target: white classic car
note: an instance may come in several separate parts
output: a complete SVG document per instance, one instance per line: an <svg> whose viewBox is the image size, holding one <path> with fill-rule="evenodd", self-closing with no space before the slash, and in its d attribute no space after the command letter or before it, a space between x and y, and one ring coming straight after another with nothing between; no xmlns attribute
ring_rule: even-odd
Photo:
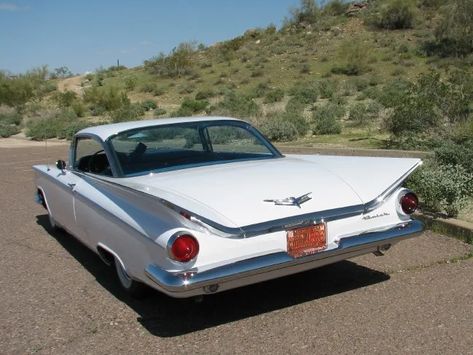
<svg viewBox="0 0 473 355"><path fill-rule="evenodd" d="M83 129L75 135L70 148L69 163L59 160L53 168L48 165L34 165L38 202L45 207L52 227L63 228L99 255L105 263L115 266L121 286L133 295L139 296L147 285L173 297L188 297L218 292L296 273L367 253L381 255L396 242L420 234L424 224L410 217L419 204L416 195L400 185L422 162L418 159L343 157L312 155L283 155L260 133L248 123L240 120L218 117L201 117L151 120L104 125Z"/></svg>

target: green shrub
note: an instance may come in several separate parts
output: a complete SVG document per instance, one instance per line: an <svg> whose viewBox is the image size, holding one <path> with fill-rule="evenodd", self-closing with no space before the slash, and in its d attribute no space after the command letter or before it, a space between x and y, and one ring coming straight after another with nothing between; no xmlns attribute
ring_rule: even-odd
<svg viewBox="0 0 473 355"><path fill-rule="evenodd" d="M355 87L357 91L362 91L369 87L370 83L366 79L360 78L352 78L349 83Z"/></svg>
<svg viewBox="0 0 473 355"><path fill-rule="evenodd" d="M330 103L334 104L339 107L344 107L347 103L347 99L341 95L337 94L335 95L333 95L329 100Z"/></svg>
<svg viewBox="0 0 473 355"><path fill-rule="evenodd" d="M217 106L213 108L212 113L231 116L241 118L247 118L255 116L259 113L260 110L258 105L251 97L243 95L238 94L233 91L230 91L225 94L224 98Z"/></svg>
<svg viewBox="0 0 473 355"><path fill-rule="evenodd" d="M204 100L212 97L215 96L215 92L209 89L210 90L203 90L196 93L195 98L197 100Z"/></svg>
<svg viewBox="0 0 473 355"><path fill-rule="evenodd" d="M148 111L153 110L157 108L157 105L155 101L151 100L146 100L140 103L140 104L142 108L146 111Z"/></svg>
<svg viewBox="0 0 473 355"><path fill-rule="evenodd" d="M16 134L20 132L20 130L18 126L9 124L6 124L2 122L0 122L0 137L5 138L9 137Z"/></svg>
<svg viewBox="0 0 473 355"><path fill-rule="evenodd" d="M178 110L171 113L171 116L175 117L179 117L192 116L192 115L203 111L209 106L209 102L204 100L195 100L187 98L182 101L180 108Z"/></svg>
<svg viewBox="0 0 473 355"><path fill-rule="evenodd" d="M335 66L331 68L331 72L334 74L344 75L351 76L362 75L363 71L361 67L358 63L349 63L343 66Z"/></svg>
<svg viewBox="0 0 473 355"><path fill-rule="evenodd" d="M84 117L86 112L86 108L82 100L75 100L71 105L71 109L73 110L77 117Z"/></svg>
<svg viewBox="0 0 473 355"><path fill-rule="evenodd" d="M379 102L375 101L370 101L372 102L369 102L366 108L368 114L374 119L378 118L379 114L384 108Z"/></svg>
<svg viewBox="0 0 473 355"><path fill-rule="evenodd" d="M91 123L84 120L78 120L73 110L63 110L51 113L45 117L27 122L26 128L26 135L35 140L41 140L53 138L71 139L76 132L91 125Z"/></svg>
<svg viewBox="0 0 473 355"><path fill-rule="evenodd" d="M139 103L133 103L135 104L130 104L122 106L114 111L110 112L110 118L113 123L119 122L132 121L139 119L144 115L145 111L144 107Z"/></svg>
<svg viewBox="0 0 473 355"><path fill-rule="evenodd" d="M140 92L149 93L153 93L157 86L155 83L153 83L147 82L149 83L145 83L140 86L139 89Z"/></svg>
<svg viewBox="0 0 473 355"><path fill-rule="evenodd" d="M5 125L16 125L16 126L20 125L22 121L22 116L18 113L13 111L11 112L0 113L0 124Z"/></svg>
<svg viewBox="0 0 473 355"><path fill-rule="evenodd" d="M285 110L287 112L292 113L296 113L302 115L302 114L305 109L307 105L307 104L303 102L304 101L300 99L300 97L295 96L290 99L286 105Z"/></svg>
<svg viewBox="0 0 473 355"><path fill-rule="evenodd" d="M132 77L129 77L124 80L125 88L130 91L135 89L136 87L137 82L136 78Z"/></svg>
<svg viewBox="0 0 473 355"><path fill-rule="evenodd" d="M315 124L315 128L314 133L323 135L328 134L337 134L341 133L342 129L340 118L345 114L345 109L337 104L329 103L315 110L312 117Z"/></svg>
<svg viewBox="0 0 473 355"><path fill-rule="evenodd" d="M168 112L164 109L159 107L155 109L154 114L156 116L160 116L165 114Z"/></svg>
<svg viewBox="0 0 473 355"><path fill-rule="evenodd" d="M291 9L291 13L290 18L285 20L285 26L293 25L306 24L314 24L320 19L321 15L321 11L317 4L314 0L300 0L300 4L299 7Z"/></svg>
<svg viewBox="0 0 473 355"><path fill-rule="evenodd" d="M93 106L91 107L90 108L90 112L92 116L102 116L106 114L107 112L105 108L101 106Z"/></svg>
<svg viewBox="0 0 473 355"><path fill-rule="evenodd" d="M67 66L63 66L61 67L55 68L51 74L50 72L50 77L51 79L64 78L68 78L73 76L73 74Z"/></svg>
<svg viewBox="0 0 473 355"><path fill-rule="evenodd" d="M325 80L320 80L317 84L318 90L320 94L321 98L332 98L335 93L336 93L337 89L337 83L333 80L329 80L323 79Z"/></svg>
<svg viewBox="0 0 473 355"><path fill-rule="evenodd" d="M293 123L287 120L283 117L279 115L273 116L275 117L266 118L263 122L259 127L264 135L273 141L290 141L296 139L298 135L297 129Z"/></svg>
<svg viewBox="0 0 473 355"><path fill-rule="evenodd" d="M441 118L438 112L432 104L431 100L425 97L412 96L408 94L402 97L398 104L396 104L392 113L385 121L388 131L398 137L406 136L406 133L412 134L419 133L427 133L432 131L432 129L438 127Z"/></svg>
<svg viewBox="0 0 473 355"><path fill-rule="evenodd" d="M88 127L94 125L89 122L84 120L74 120L66 123L61 127L57 130L56 137L62 139L66 139L71 140L76 133L81 130Z"/></svg>
<svg viewBox="0 0 473 355"><path fill-rule="evenodd" d="M185 111L191 112L192 113L196 113L204 111L208 106L210 102L203 100L199 100L185 99L181 104L181 108Z"/></svg>
<svg viewBox="0 0 473 355"><path fill-rule="evenodd" d="M357 103L351 106L349 112L349 120L360 126L371 123L377 118L382 107L379 103L375 102L371 102L367 104L363 103Z"/></svg>
<svg viewBox="0 0 473 355"><path fill-rule="evenodd" d="M55 117L46 117L48 118L43 118L33 121L29 121L26 126L27 127L26 131L26 135L34 140L41 140L53 138L57 136L58 127L64 125L58 121Z"/></svg>
<svg viewBox="0 0 473 355"><path fill-rule="evenodd" d="M445 213L451 217L457 216L462 207L466 204L468 196L472 196L473 186L473 174L468 172L460 165L444 165L434 162L430 162L419 169L408 179L407 186L417 193L421 200L423 209L432 212L438 212Z"/></svg>
<svg viewBox="0 0 473 355"><path fill-rule="evenodd" d="M370 56L371 48L361 40L351 39L342 42L338 51L338 55L341 60L341 65L334 66L331 70L332 73L337 74L343 74L353 76L362 74L370 70L369 63L368 63Z"/></svg>
<svg viewBox="0 0 473 355"><path fill-rule="evenodd" d="M441 79L440 73L433 71L419 77L417 82L408 84L405 90L396 94L397 97L389 97L389 102L384 103L381 96L380 101L386 106L392 104L393 112L386 122L389 131L396 136L404 135L406 132L413 133L431 133L436 130L447 127L452 124L466 120L471 111L470 103L473 98L473 87L470 82L470 76L466 73L460 76L456 73L445 80Z"/></svg>
<svg viewBox="0 0 473 355"><path fill-rule="evenodd" d="M435 40L425 43L424 48L428 54L438 54L442 56L464 56L473 52L473 42L472 38L473 28L473 2L470 0L451 0L445 8L443 15L435 31Z"/></svg>
<svg viewBox="0 0 473 355"><path fill-rule="evenodd" d="M266 82L261 82L263 83L259 83L255 88L251 90L250 95L253 98L257 98L265 96L271 90L269 84Z"/></svg>
<svg viewBox="0 0 473 355"><path fill-rule="evenodd" d="M305 104L311 104L316 102L319 94L319 87L316 83L312 82L313 83L297 84L290 90L289 94L293 96L296 100Z"/></svg>
<svg viewBox="0 0 473 355"><path fill-rule="evenodd" d="M471 115L469 119L465 120L464 122L460 122L458 123L453 127L452 138L455 142L463 144L464 142L468 142L469 140L473 139L473 115Z"/></svg>
<svg viewBox="0 0 473 355"><path fill-rule="evenodd" d="M379 5L372 10L367 22L379 28L392 30L397 29L406 29L411 28L414 26L416 15L416 11L415 2L412 0L390 0L386 1L378 2Z"/></svg>
<svg viewBox="0 0 473 355"><path fill-rule="evenodd" d="M159 96L163 95L166 91L165 89L156 85L155 86L152 91L152 94L155 96Z"/></svg>
<svg viewBox="0 0 473 355"><path fill-rule="evenodd" d="M369 98L376 99L384 106L390 108L395 107L405 96L406 92L410 90L411 86L411 83L402 79L398 79L393 81L389 82L384 86L382 90L377 89L370 91L365 91L365 92Z"/></svg>
<svg viewBox="0 0 473 355"><path fill-rule="evenodd" d="M443 140L440 146L435 149L435 157L437 161L444 165L461 165L465 170L471 174L473 174L473 135L470 139L457 143L450 140Z"/></svg>
<svg viewBox="0 0 473 355"><path fill-rule="evenodd" d="M284 90L278 88L268 92L265 96L264 101L266 103L272 103L281 101L284 97Z"/></svg>
<svg viewBox="0 0 473 355"><path fill-rule="evenodd" d="M145 70L152 74L160 76L179 77L190 73L194 63L194 55L196 51L196 47L194 43L189 42L185 42L180 44L167 55L162 53L157 56L145 61L144 64Z"/></svg>
<svg viewBox="0 0 473 355"><path fill-rule="evenodd" d="M0 71L0 105L4 104L13 107L19 107L23 106L28 102L34 99L40 99L45 95L56 89L55 84L47 79L49 74L47 68L48 67L40 67L27 72L16 77L12 77Z"/></svg>
<svg viewBox="0 0 473 355"><path fill-rule="evenodd" d="M184 85L179 91L179 93L184 95L185 94L190 94L194 92L195 88L195 86L193 85Z"/></svg>
<svg viewBox="0 0 473 355"><path fill-rule="evenodd" d="M60 108L64 108L71 107L71 106L77 99L77 95L75 92L71 91L67 91L63 92L57 92L54 96L54 98Z"/></svg>
<svg viewBox="0 0 473 355"><path fill-rule="evenodd" d="M367 124L365 123L370 121L370 120L368 116L367 107L364 103L357 103L350 107L349 116L349 120L353 121L355 124L360 125Z"/></svg>
<svg viewBox="0 0 473 355"><path fill-rule="evenodd" d="M93 110L99 107L103 108L106 111L114 111L126 106L129 106L130 102L125 92L121 91L115 87L101 88L94 87L84 90L83 101L91 105L91 109Z"/></svg>

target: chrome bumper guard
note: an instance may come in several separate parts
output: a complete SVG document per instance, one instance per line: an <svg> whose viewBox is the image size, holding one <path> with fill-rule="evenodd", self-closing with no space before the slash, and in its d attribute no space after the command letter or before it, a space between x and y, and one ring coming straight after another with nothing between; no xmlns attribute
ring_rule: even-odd
<svg viewBox="0 0 473 355"><path fill-rule="evenodd" d="M374 253L387 249L392 245L402 240L417 236L424 230L423 222L413 220L387 230L362 234L350 237L342 238L337 248L304 257L294 259L285 252L281 252L248 259L201 272L193 272L193 271L174 273L166 271L153 264L149 265L145 271L153 286L172 297L182 298L231 289L304 271L312 269L357 256L369 253Z"/></svg>

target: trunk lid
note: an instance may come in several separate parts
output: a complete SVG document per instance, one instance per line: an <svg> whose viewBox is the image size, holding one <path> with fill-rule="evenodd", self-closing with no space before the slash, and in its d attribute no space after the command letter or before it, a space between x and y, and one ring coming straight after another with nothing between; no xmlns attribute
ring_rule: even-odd
<svg viewBox="0 0 473 355"><path fill-rule="evenodd" d="M123 179L120 183L135 189L160 197L197 214L221 224L232 227L249 225L324 210L362 204L362 200L354 190L345 181L316 162L289 157L277 159L229 163L179 170ZM297 206L282 206L264 200L274 200L301 196L310 193L311 199Z"/></svg>
<svg viewBox="0 0 473 355"><path fill-rule="evenodd" d="M394 184L399 182L420 163L419 159L373 158L355 157L333 157L313 156L290 156L277 159L227 163L158 173L122 179L120 183L131 188L162 198L178 206L228 227L241 227L273 220L332 209L363 204L374 200ZM277 205L266 200L278 200L293 197L298 197L310 193L311 199L299 205Z"/></svg>

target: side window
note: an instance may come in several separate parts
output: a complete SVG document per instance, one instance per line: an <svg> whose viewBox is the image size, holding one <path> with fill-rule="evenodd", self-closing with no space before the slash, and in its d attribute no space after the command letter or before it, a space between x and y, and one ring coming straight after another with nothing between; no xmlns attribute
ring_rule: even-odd
<svg viewBox="0 0 473 355"><path fill-rule="evenodd" d="M240 127L228 126L209 126L207 129L214 153L221 153L257 154L270 155L272 154L267 147L262 144L252 133Z"/></svg>
<svg viewBox="0 0 473 355"><path fill-rule="evenodd" d="M108 176L112 176L110 165L107 156L100 143L91 138L78 138L76 142L75 155L75 159L73 165L74 169L84 172L89 172L95 174Z"/></svg>

